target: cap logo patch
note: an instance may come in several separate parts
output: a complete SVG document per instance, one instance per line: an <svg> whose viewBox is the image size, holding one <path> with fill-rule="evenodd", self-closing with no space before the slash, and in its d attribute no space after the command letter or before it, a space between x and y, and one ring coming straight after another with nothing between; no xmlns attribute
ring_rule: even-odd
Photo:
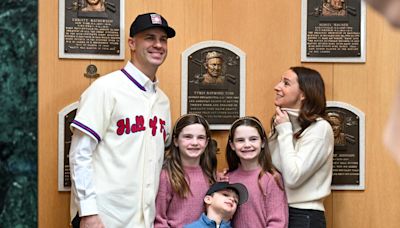
<svg viewBox="0 0 400 228"><path fill-rule="evenodd" d="M152 24L160 24L161 26L162 22L160 15L156 14L152 14L150 15L151 17Z"/></svg>

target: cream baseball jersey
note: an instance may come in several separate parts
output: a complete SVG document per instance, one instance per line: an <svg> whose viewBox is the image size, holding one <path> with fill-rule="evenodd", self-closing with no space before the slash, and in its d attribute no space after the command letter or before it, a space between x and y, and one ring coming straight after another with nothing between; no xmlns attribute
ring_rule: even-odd
<svg viewBox="0 0 400 228"><path fill-rule="evenodd" d="M158 88L154 85L155 92L148 91L149 83L153 86L152 82L141 72L129 62L122 70L111 73L98 79L82 94L77 114L71 126L80 130L96 140L98 144L92 155L93 175L97 207L101 218L107 227L151 227L155 216L155 201L163 159L165 144L169 138L171 122L170 117L170 105L167 96ZM72 216L76 214L81 199L76 199L72 201L73 205L71 212Z"/></svg>

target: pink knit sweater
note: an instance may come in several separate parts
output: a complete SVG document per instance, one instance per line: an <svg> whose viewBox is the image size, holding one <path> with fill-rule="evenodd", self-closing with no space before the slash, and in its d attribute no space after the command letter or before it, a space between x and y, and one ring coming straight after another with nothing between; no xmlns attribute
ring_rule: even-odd
<svg viewBox="0 0 400 228"><path fill-rule="evenodd" d="M236 170L229 173L229 183L241 183L245 185L249 193L249 197L248 201L240 206L237 211L232 222L232 226L236 228L246 228L250 227L265 228L265 227L272 228L286 228L288 225L288 206L285 192L281 190L273 177L270 173L265 173L261 179L261 183L263 190L263 194L260 189L258 182L258 176L261 169L249 170L251 171L244 170L240 167Z"/></svg>
<svg viewBox="0 0 400 228"><path fill-rule="evenodd" d="M161 174L158 194L156 200L156 216L154 226L156 228L167 227L180 228L187 224L191 223L197 220L204 211L203 208L204 197L209 187L208 181L204 175L200 166L195 167L185 167L184 170L186 175L186 179L189 184L191 192L186 198L182 198L176 193L173 190L169 180L167 170L162 170Z"/></svg>

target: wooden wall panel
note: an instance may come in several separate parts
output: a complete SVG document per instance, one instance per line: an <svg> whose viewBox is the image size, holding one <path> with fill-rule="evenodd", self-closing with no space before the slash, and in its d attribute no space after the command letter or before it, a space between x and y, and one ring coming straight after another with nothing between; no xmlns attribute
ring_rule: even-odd
<svg viewBox="0 0 400 228"><path fill-rule="evenodd" d="M239 0L235 1L214 1L214 39L229 42L243 50L246 54L246 115L258 116L268 130L269 128L270 119L275 110L273 103L275 95L273 88L279 81L283 72L291 66L301 65L299 52L300 54L301 43L299 43L301 30L300 20L286 20L289 18L300 18L301 1L282 1L278 2L270 1L249 1L245 2ZM309 63L304 65L319 70L323 76L327 87L327 94L328 98L332 98L332 83L333 79L332 68L332 64L313 64ZM326 211L328 227L332 227L332 198L326 199ZM221 134L221 139L217 143L226 145L227 132ZM221 154L225 154L225 146L221 150Z"/></svg>
<svg viewBox="0 0 400 228"><path fill-rule="evenodd" d="M180 104L181 100L181 53L194 44L201 41L211 39L212 31L206 26L212 23L211 13L211 0L203 1L198 1L194 0L188 1L181 1L177 3L178 1L171 0L168 9L170 10L165 15L171 25L173 25L177 33L176 37L175 37L169 41L169 55L165 63L160 68L158 72L161 87L169 96L171 102L172 116L173 120L177 119L181 114ZM172 4L173 1L176 4Z"/></svg>
<svg viewBox="0 0 400 228"><path fill-rule="evenodd" d="M53 9L58 9L57 1L52 1L45 4L39 4L39 81L38 85L39 101L38 114L39 112L38 129L39 140L38 147L38 217L38 227L68 227L69 193L60 193L56 190L58 185L57 178L57 136L58 118L57 113L63 106L76 99L74 96L76 90L85 88L89 84L86 82L76 83L80 81L77 69L80 65L75 62L73 69L62 65L58 59L58 11Z"/></svg>
<svg viewBox="0 0 400 228"><path fill-rule="evenodd" d="M171 99L173 121L180 116L181 76L181 53L194 44L208 40L220 40L233 44L246 53L246 75L246 114L259 117L267 129L274 110L274 86L280 80L281 74L291 66L302 65L317 69L323 76L326 87L327 99L349 103L366 113L366 191L334 191L325 202L328 228L398 227L397 216L400 212L400 198L397 193L400 186L400 168L394 162L382 144L382 131L387 118L400 73L400 32L393 29L376 13L368 8L367 21L367 60L366 64L326 63L300 63L301 13L301 1L283 0L279 1L247 0L161 0L157 1L131 0L125 2L125 38L128 37L130 24L139 13L153 11L161 13L177 31L177 36L169 41L169 52L167 60L160 68L157 75L162 88ZM69 211L69 192L57 192L57 113L63 107L79 99L80 94L88 87L92 80L82 77L88 64L95 64L102 75L120 68L125 65L125 61L58 59L58 8L57 1L50 2L39 0L39 31L39 187L39 227L68 227ZM217 140L220 151L218 155L219 171L226 166L225 151L228 131L213 131L213 137ZM130 53L127 47L125 53L125 60L130 59Z"/></svg>
<svg viewBox="0 0 400 228"><path fill-rule="evenodd" d="M352 104L363 111L366 115L366 191L335 191L334 196L334 227L357 227L398 227L400 223L394 218L400 211L400 202L398 194L400 170L382 145L382 132L387 118L394 92L400 73L399 65L400 51L400 33L389 26L385 20L375 13L372 9L368 8L367 31L367 62L363 64L336 64L334 70L334 99Z"/></svg>
<svg viewBox="0 0 400 228"><path fill-rule="evenodd" d="M272 1L237 1L214 1L214 39L219 40L223 40L236 46L246 53L246 74L247 78L246 83L246 114L258 116L267 127L269 124L269 120L274 110L273 101L274 93L273 88L280 78L282 73L290 66L299 64L299 56L295 53L300 50L300 43L296 41L300 39L300 21L292 21L284 19L285 14L277 10L278 7L294 13L292 17L300 16L300 12L296 12L296 7L300 3L285 1L276 2ZM275 19L283 18L278 24Z"/></svg>

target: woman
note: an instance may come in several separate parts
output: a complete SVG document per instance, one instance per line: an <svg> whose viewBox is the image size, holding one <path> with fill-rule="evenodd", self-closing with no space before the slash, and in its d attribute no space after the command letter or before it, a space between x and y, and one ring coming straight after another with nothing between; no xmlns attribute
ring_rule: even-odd
<svg viewBox="0 0 400 228"><path fill-rule="evenodd" d="M315 70L303 67L292 67L282 75L282 79L275 87L276 95L275 100L276 112L271 122L271 132L269 142L273 163L282 174L289 205L289 228L297 228L308 227L315 228L326 227L323 201L330 193L332 174L334 139L331 126L325 119L326 100L325 95L325 86L320 74Z"/></svg>

